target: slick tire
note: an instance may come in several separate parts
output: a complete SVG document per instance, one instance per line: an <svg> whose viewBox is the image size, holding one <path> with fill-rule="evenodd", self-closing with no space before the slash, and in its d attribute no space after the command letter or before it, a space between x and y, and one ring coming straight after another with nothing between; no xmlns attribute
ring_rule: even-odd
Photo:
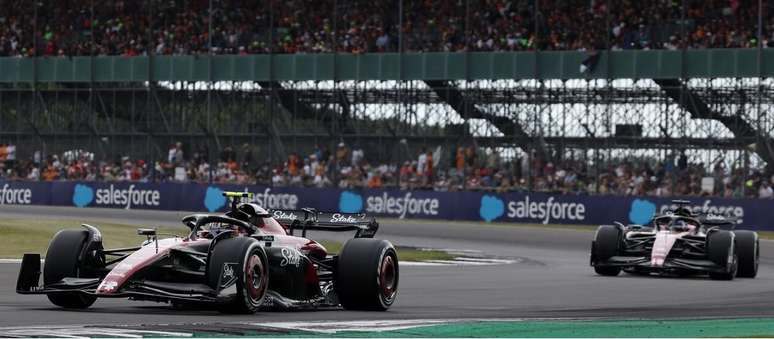
<svg viewBox="0 0 774 339"><path fill-rule="evenodd" d="M398 257L394 247L389 241L373 239L358 238L347 241L344 245L338 257L338 262L334 277L334 287L343 308L350 310L362 310L385 311L393 304L397 296L399 277Z"/></svg>
<svg viewBox="0 0 774 339"><path fill-rule="evenodd" d="M269 269L267 257L264 249L258 241L252 238L242 237L220 240L215 246L210 255L206 274L208 285L212 288L219 291L222 289L227 290L232 286L236 287L234 295L228 296L227 300L218 305L218 310L223 313L251 314L256 312L262 304L269 284Z"/></svg>
<svg viewBox="0 0 774 339"><path fill-rule="evenodd" d="M737 277L750 278L755 278L757 274L759 263L759 258L760 252L758 233L751 231L735 231L735 246L738 260Z"/></svg>
<svg viewBox="0 0 774 339"><path fill-rule="evenodd" d="M600 275L607 276L617 276L621 271L620 267L605 266L597 265L600 261L604 261L618 254L622 236L621 231L618 227L605 225L599 227L596 233L591 252L595 272Z"/></svg>
<svg viewBox="0 0 774 339"><path fill-rule="evenodd" d="M46 286L58 282L66 277L77 278L82 277L81 255L88 236L88 232L84 230L62 230L57 233L51 241L47 250L43 271L43 279ZM83 309L90 307L95 301L97 297L77 292L68 292L66 293L47 294L47 297L53 304L64 308Z"/></svg>
<svg viewBox="0 0 774 339"><path fill-rule="evenodd" d="M726 268L725 272L710 272L709 277L714 280L733 280L737 273L737 255L735 247L735 238L734 233L720 230L709 234L706 245L708 258L719 266Z"/></svg>

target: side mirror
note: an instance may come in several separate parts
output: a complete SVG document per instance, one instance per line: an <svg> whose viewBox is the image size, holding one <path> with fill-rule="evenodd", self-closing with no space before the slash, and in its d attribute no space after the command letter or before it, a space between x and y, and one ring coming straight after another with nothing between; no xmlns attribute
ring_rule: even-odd
<svg viewBox="0 0 774 339"><path fill-rule="evenodd" d="M155 243L155 249L157 254L158 252L158 239L156 235L157 234L156 229L140 228L142 229L137 229L137 234L143 236L147 236L147 242L143 243L143 246L150 243L151 241Z"/></svg>
<svg viewBox="0 0 774 339"><path fill-rule="evenodd" d="M137 229L137 234L143 236L154 236L156 235L156 231L155 229L139 228L141 229Z"/></svg>

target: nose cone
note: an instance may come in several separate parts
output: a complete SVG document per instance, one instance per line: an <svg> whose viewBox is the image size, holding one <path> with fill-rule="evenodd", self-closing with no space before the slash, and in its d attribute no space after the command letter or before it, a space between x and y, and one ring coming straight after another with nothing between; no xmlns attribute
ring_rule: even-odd
<svg viewBox="0 0 774 339"><path fill-rule="evenodd" d="M652 249L651 258L651 267L663 267L665 260L675 243L678 238L682 236L681 234L676 234L671 232L667 230L663 230L657 232L653 245Z"/></svg>

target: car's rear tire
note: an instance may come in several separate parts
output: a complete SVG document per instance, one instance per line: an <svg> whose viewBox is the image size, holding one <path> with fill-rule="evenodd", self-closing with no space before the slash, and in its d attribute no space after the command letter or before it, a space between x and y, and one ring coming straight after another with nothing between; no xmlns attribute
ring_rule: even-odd
<svg viewBox="0 0 774 339"><path fill-rule="evenodd" d="M82 277L83 266L81 262L81 255L89 234L87 230L62 230L57 233L51 241L47 250L43 271L43 275L44 285L54 284L67 277L76 278ZM97 297L78 292L68 292L64 293L47 294L48 299L54 304L61 307L80 309L87 308L95 302Z"/></svg>
<svg viewBox="0 0 774 339"><path fill-rule="evenodd" d="M725 268L725 272L710 272L709 277L714 280L733 280L737 272L737 255L735 251L735 238L732 232L720 230L710 233L707 238L707 242L706 246L708 258L717 265Z"/></svg>
<svg viewBox="0 0 774 339"><path fill-rule="evenodd" d="M758 233L751 231L735 231L735 245L738 261L737 277L752 278L756 277L759 264L759 242Z"/></svg>
<svg viewBox="0 0 774 339"><path fill-rule="evenodd" d="M262 304L268 287L269 279L269 269L267 257L264 249L258 241L252 238L244 237L237 237L219 241L215 246L210 255L207 271L207 281L209 286L218 291L221 287L221 274L225 271L224 267L228 265L235 278L236 294L231 300L218 305L218 310L224 313L233 313L248 314L255 313Z"/></svg>
<svg viewBox="0 0 774 339"><path fill-rule="evenodd" d="M600 275L607 276L617 276L621 271L620 267L598 265L597 263L608 259L618 254L622 236L620 228L608 225L603 225L598 228L592 247L591 254L595 272Z"/></svg>
<svg viewBox="0 0 774 339"><path fill-rule="evenodd" d="M398 258L394 247L389 241L373 239L358 238L347 241L338 255L334 286L342 307L352 310L368 310L383 311L388 309L394 302L397 295L399 276Z"/></svg>

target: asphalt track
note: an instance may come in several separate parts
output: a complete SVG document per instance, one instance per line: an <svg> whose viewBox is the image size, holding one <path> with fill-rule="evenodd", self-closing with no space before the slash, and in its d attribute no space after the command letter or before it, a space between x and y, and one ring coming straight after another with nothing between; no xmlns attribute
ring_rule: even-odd
<svg viewBox="0 0 774 339"><path fill-rule="evenodd" d="M216 312L193 310L173 310L165 304L109 299L99 300L91 309L80 311L63 310L52 306L44 296L21 296L14 293L18 264L0 264L0 327L18 326L84 324L165 324L331 320L434 319L480 318L587 318L646 319L724 317L773 317L774 310L774 242L762 241L760 273L756 279L736 279L732 281L714 281L703 278L642 277L623 274L615 278L596 276L588 265L588 253L592 232L569 229L541 228L458 222L453 223L403 220L383 220L377 236L401 245L481 251L494 256L521 259L515 264L487 266L405 266L401 268L400 292L395 305L387 312L318 311L298 312L264 312L247 316L222 315ZM175 225L184 212L132 211L122 210L0 206L0 218L73 219L126 223L140 226Z"/></svg>

